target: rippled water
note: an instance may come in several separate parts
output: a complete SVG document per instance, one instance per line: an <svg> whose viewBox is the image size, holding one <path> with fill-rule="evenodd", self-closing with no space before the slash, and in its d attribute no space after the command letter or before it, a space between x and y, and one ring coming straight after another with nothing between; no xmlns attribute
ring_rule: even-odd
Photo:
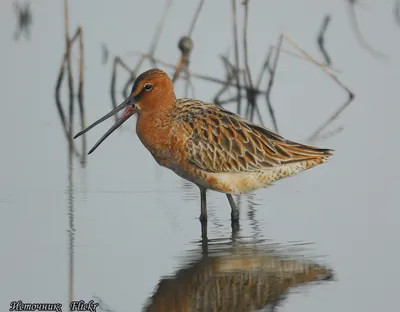
<svg viewBox="0 0 400 312"><path fill-rule="evenodd" d="M266 42L275 42L277 33L283 28L315 54L315 32L325 12L329 10L335 14L328 42L334 63L342 70L341 78L356 92L356 99L337 124L345 128L340 134L317 144L338 151L330 162L295 177L283 180L272 187L236 199L241 209L240 232L232 237L229 204L225 195L211 192L208 197L209 217L208 228L209 246L201 242L200 201L197 188L157 165L135 135L133 121L114 134L89 158L87 169L81 169L77 160L69 169L67 147L53 99L53 89L64 46L61 2L49 1L34 5L34 23L31 41L11 41L15 21L11 4L5 2L0 5L1 19L0 35L2 40L0 84L1 95L0 138L2 145L0 167L0 210L1 282L0 305L4 311L12 301L37 302L62 302L65 307L70 300L102 300L102 310L110 309L115 312L138 311L147 303L161 280L168 276L173 280L180 271L196 263L207 264L202 256L211 250L214 258L229 262L237 250L236 240L244 244L258 241L257 247L269 255L282 254L300 260L310 260L334 270L334 281L291 289L285 300L280 301L278 311L360 311L395 310L399 276L398 259L399 216L397 189L400 174L395 162L399 149L397 121L398 117L399 47L397 37L400 31L389 17L391 6L377 7L369 2L360 20L370 39L390 56L390 62L374 60L358 46L349 30L345 11L338 3L329 7L310 0L288 11L285 4L274 4L273 9L254 0L254 18L250 29L252 45L251 66L257 69L267 46L256 41L264 35ZM141 3L141 14L134 10L134 2L121 1L122 12L114 2L103 2L94 9L90 3L71 3L71 24L81 23L85 30L86 71L85 98L88 124L110 110L108 90L111 65L102 68L100 42L107 41L115 54L147 46L154 27L148 24L150 10L157 2ZM316 68L285 55L272 96L283 136L302 141L346 96ZM219 25L230 25L230 11L222 4L208 5L202 26L196 33L193 72L218 74L219 62L213 49L200 49L213 40L218 51L224 51L230 39L222 40L214 30L231 31ZM191 17L180 14L181 10L194 10L181 0L181 7L173 12L165 33L182 34L182 23L188 24ZM159 55L172 62L178 58L175 45L162 38ZM200 99L211 100L216 87L196 81L196 96ZM89 148L113 122L109 121L88 133L87 140ZM177 83L177 94L182 95L182 85ZM142 26L132 30L133 24Z"/></svg>

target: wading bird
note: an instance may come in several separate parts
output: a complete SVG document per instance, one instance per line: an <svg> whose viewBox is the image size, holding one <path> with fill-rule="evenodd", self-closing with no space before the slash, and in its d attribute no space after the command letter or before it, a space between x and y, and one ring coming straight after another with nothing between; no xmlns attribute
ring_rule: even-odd
<svg viewBox="0 0 400 312"><path fill-rule="evenodd" d="M239 220L239 211L231 194L244 194L257 189L269 186L274 182L326 162L328 158L333 155L333 150L304 145L288 140L270 130L250 122L235 114L216 105L192 99L176 99L173 83L166 73L159 69L151 69L139 75L135 81L130 95L125 101L109 113L78 133L74 138L78 137L103 121L125 108L124 114L100 139L89 152L91 153L114 131L133 115L137 114L136 132L143 145L147 148L159 165L169 168L182 178L192 182L199 187L201 200L200 221L207 221L206 193L207 189L225 193L230 204L232 221Z"/></svg>

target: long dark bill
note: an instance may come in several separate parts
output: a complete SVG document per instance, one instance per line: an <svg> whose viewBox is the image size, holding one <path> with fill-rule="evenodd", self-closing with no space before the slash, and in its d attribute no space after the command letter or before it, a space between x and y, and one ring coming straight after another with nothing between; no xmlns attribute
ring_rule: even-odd
<svg viewBox="0 0 400 312"><path fill-rule="evenodd" d="M99 140L92 148L87 154L91 154L103 141L119 127L134 114L136 113L136 109L133 104L135 104L130 96L125 101L118 106L109 113L104 116L74 136L74 139L80 136L107 119L111 117L121 110L126 108L124 113L120 120L113 125Z"/></svg>

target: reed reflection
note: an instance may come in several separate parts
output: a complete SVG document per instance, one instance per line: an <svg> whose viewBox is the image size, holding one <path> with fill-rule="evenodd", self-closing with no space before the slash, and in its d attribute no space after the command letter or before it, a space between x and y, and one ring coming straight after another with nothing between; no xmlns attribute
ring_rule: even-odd
<svg viewBox="0 0 400 312"><path fill-rule="evenodd" d="M201 311L254 311L267 308L274 312L286 297L291 289L311 283L333 280L334 275L331 269L314 261L296 257L293 249L284 248L280 251L277 245L266 244L262 241L245 242L241 239L237 238L228 241L220 240L210 240L206 241L207 248L205 253L204 241L201 242L201 248L194 251L185 256L186 260L173 276L162 277L154 293L148 300L143 310L148 312Z"/></svg>
<svg viewBox="0 0 400 312"><path fill-rule="evenodd" d="M68 179L68 185L67 189L68 199L68 230L67 228L68 236L68 250L69 248L68 257L68 294L69 302L73 302L74 298L74 253L75 233L76 229L75 228L75 220L74 197L73 162L72 157L72 153L69 153L70 157L69 156Z"/></svg>

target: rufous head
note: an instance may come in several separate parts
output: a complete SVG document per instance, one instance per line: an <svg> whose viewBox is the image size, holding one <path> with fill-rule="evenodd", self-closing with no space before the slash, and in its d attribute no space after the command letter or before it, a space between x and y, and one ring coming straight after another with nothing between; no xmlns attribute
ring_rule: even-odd
<svg viewBox="0 0 400 312"><path fill-rule="evenodd" d="M110 112L74 136L74 139L80 136L105 120L113 116L121 110L125 108L125 110L120 120L113 125L99 140L87 154L91 154L104 140L127 120L135 114L139 115L154 112L162 112L171 108L175 104L176 98L174 91L173 84L171 80L165 72L159 69L154 68L144 72L137 77L132 88L131 93L126 100Z"/></svg>
<svg viewBox="0 0 400 312"><path fill-rule="evenodd" d="M172 81L165 72L159 69L152 69L147 71L146 71L137 77L132 88L131 95L133 98L139 114L142 112L150 112L156 110L162 110L170 107L176 102L176 98Z"/></svg>

